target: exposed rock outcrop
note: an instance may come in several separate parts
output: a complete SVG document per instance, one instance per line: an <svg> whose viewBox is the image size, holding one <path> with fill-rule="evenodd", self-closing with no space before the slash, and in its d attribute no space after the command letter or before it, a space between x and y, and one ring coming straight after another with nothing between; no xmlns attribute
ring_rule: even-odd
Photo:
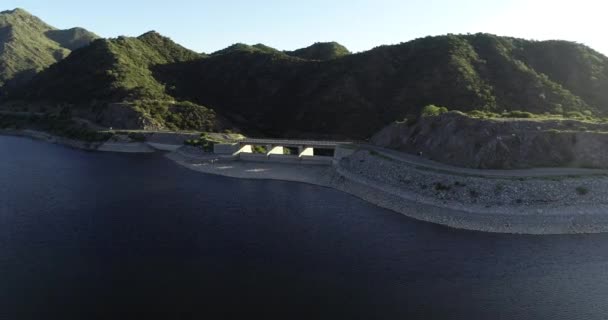
<svg viewBox="0 0 608 320"><path fill-rule="evenodd" d="M111 103L102 111L99 123L105 126L117 129L136 130L158 130L163 129L163 126L157 123L153 120L134 109L132 104L126 103Z"/></svg>
<svg viewBox="0 0 608 320"><path fill-rule="evenodd" d="M373 144L398 150L421 155L426 158L457 166L488 169L508 169L538 167L573 167L608 168L608 124L591 123L573 120L494 119L493 120L472 118L458 112L450 112L438 116L428 117L421 117L415 122L393 123L371 138Z"/></svg>

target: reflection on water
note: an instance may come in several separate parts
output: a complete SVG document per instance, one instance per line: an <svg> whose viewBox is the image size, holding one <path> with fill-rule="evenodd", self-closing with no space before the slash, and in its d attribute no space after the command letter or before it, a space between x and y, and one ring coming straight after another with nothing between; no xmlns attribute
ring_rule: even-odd
<svg viewBox="0 0 608 320"><path fill-rule="evenodd" d="M92 312L104 312L110 319L117 311L133 311L167 314L171 319L214 314L250 316L260 314L270 318L340 318L389 319L403 318L448 319L604 319L608 311L608 235L540 236L512 236L459 231L415 221L330 189L288 182L239 180L194 173L178 166L159 155L127 155L84 152L19 138L0 137L0 318L40 318L52 312L54 316L88 318Z"/></svg>

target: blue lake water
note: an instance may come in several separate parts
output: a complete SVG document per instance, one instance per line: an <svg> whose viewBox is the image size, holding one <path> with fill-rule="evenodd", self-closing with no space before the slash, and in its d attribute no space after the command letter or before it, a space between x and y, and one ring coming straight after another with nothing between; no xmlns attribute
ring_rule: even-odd
<svg viewBox="0 0 608 320"><path fill-rule="evenodd" d="M252 317L322 319L606 319L608 312L608 235L538 236L503 235L461 231L416 221L334 190L297 183L241 180L200 174L183 168L159 155L129 155L86 152L21 138L0 137L0 319L104 318L117 319L129 314L162 316L166 319Z"/></svg>

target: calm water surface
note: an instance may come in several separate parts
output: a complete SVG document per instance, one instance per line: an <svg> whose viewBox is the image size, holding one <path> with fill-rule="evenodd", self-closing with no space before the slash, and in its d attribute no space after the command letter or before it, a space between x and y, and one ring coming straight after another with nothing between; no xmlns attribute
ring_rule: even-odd
<svg viewBox="0 0 608 320"><path fill-rule="evenodd" d="M120 318L125 312L162 315L167 319L265 316L269 318L344 319L606 319L608 315L608 235L546 236L515 236L459 231L412 220L334 190L295 183L241 180L198 174L180 167L159 155L133 155L90 153L20 138L0 137L0 319Z"/></svg>

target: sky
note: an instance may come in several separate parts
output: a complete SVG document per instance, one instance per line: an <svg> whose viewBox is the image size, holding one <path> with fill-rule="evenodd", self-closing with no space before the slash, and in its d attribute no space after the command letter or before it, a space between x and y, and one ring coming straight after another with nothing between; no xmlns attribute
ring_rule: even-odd
<svg viewBox="0 0 608 320"><path fill-rule="evenodd" d="M210 53L239 42L250 44L263 43L281 50L292 50L308 46L316 42L337 41L354 52L365 51L384 44L395 44L430 35L434 35L483 32L537 40L560 39L582 43L608 55L608 22L605 18L608 6L600 0L455 0L297 0L124 0L84 1L80 0L1 0L0 11L20 7L58 28L84 27L103 37L135 36L154 30L193 50Z"/></svg>

